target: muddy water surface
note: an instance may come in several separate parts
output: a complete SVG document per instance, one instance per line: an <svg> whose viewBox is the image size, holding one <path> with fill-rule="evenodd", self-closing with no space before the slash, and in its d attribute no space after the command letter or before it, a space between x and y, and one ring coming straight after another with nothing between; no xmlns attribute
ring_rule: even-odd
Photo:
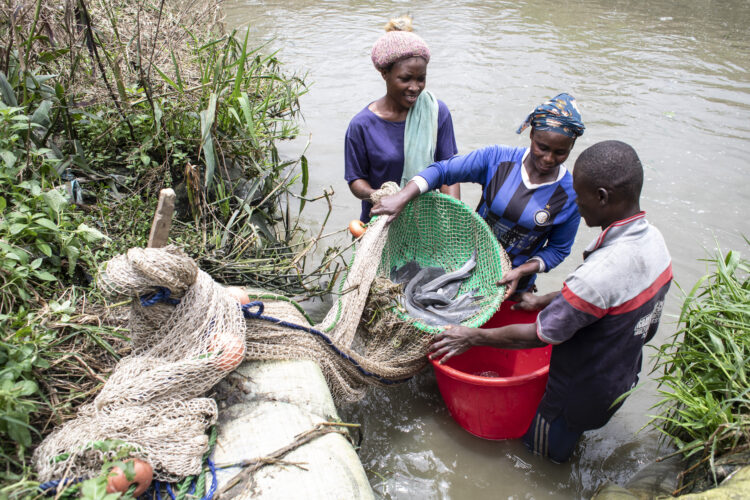
<svg viewBox="0 0 750 500"><path fill-rule="evenodd" d="M705 272L705 263L698 261L718 242L724 249L747 249L741 234L749 235L750 184L748 180L750 140L750 5L745 0L625 1L602 0L493 2L465 1L279 1L229 0L226 6L228 26L250 30L254 43L268 42L290 73L306 74L311 90L301 99L305 122L299 139L281 147L283 155L298 155L307 144L313 192L334 188L334 210L327 229L344 228L360 211L343 178L343 138L349 119L384 92L384 83L369 61L369 51L388 17L410 12L417 31L431 47L432 59L428 68L428 87L451 108L460 154L491 143L528 145L528 134L516 135L514 130L535 105L564 90L577 97L587 129L577 143L568 163L571 168L581 150L603 139L620 139L636 147L646 168L642 204L650 220L662 231L672 254L676 283L687 289ZM454 422L443 405L430 369L399 388L373 391L362 404L342 411L349 420L363 422L365 436L360 454L376 494L384 498L520 499L588 498L603 481L625 482L634 472L668 450L658 447L656 433L643 427L657 395L645 369L646 382L605 428L587 434L570 463L556 466L529 455L518 441L488 442L469 435ZM598 232L582 225L571 257L538 282L542 292L553 291L581 260L581 251ZM673 285L656 343L673 334L682 293ZM326 209L306 208L306 222L314 228ZM475 206L480 194L478 187L465 185L464 199Z"/></svg>

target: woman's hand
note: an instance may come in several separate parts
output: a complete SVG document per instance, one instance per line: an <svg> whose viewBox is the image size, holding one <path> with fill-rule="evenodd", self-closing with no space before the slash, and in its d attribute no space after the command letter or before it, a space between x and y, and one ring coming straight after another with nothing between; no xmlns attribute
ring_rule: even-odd
<svg viewBox="0 0 750 500"><path fill-rule="evenodd" d="M541 267L539 261L535 259L531 259L516 268L512 269L501 278L497 283L498 286L506 285L507 286L505 295L503 300L507 300L510 296L514 294L517 288L520 279L527 275L531 275L539 271Z"/></svg>
<svg viewBox="0 0 750 500"><path fill-rule="evenodd" d="M410 201L420 195L419 187L415 183L410 181L402 190L395 194L390 196L386 196L380 199L378 203L374 205L370 212L370 216L381 215L388 215L387 223L389 223L394 220L407 204Z"/></svg>
<svg viewBox="0 0 750 500"><path fill-rule="evenodd" d="M497 282L497 286L506 286L505 296L504 294L503 300L506 300L516 291L519 281L524 275L519 267L511 270L507 273Z"/></svg>
<svg viewBox="0 0 750 500"><path fill-rule="evenodd" d="M383 197L376 205L374 205L370 212L370 216L381 215L388 215L388 223L395 219L407 204L409 200L404 200L400 191L398 194Z"/></svg>
<svg viewBox="0 0 750 500"><path fill-rule="evenodd" d="M479 335L479 330L475 328L471 328L463 326L458 326L450 325L441 333L436 335L430 347L428 358L434 360L439 358L439 364L443 364L452 357L461 354L474 345L474 341Z"/></svg>

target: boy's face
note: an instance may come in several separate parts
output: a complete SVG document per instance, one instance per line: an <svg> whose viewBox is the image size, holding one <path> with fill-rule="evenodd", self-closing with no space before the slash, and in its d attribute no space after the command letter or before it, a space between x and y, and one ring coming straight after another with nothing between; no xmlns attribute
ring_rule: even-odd
<svg viewBox="0 0 750 500"><path fill-rule="evenodd" d="M577 196L576 202L578 206L578 210L588 227L600 226L603 219L602 208L603 210L602 201L597 190L579 169L574 169L573 174L573 187Z"/></svg>

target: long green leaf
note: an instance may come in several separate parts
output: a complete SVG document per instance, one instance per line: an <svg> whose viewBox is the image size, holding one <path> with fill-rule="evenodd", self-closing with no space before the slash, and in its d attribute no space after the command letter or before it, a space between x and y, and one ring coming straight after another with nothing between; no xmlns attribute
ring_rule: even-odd
<svg viewBox="0 0 750 500"><path fill-rule="evenodd" d="M12 107L18 107L18 102L15 93L12 87L8 81L4 73L0 70L0 93L5 104Z"/></svg>
<svg viewBox="0 0 750 500"><path fill-rule="evenodd" d="M182 89L180 85L179 85L174 81L167 75L156 65L153 66L153 67L164 81L171 87L176 90L182 91Z"/></svg>
<svg viewBox="0 0 750 500"><path fill-rule="evenodd" d="M305 197L307 193L309 181L309 176L308 161L305 155L302 155L300 158L301 172L302 174L301 179L302 183L301 194L300 192L301 197L299 211L302 212L306 201Z"/></svg>
<svg viewBox="0 0 750 500"><path fill-rule="evenodd" d="M239 97L244 78L245 69L245 65L248 53L247 52L247 47L250 29L248 28L246 31L244 41L241 50L240 57L238 61L238 66L237 71L235 77L234 86L232 94L232 98L235 99Z"/></svg>
<svg viewBox="0 0 750 500"><path fill-rule="evenodd" d="M175 71L176 86L179 90L181 94L184 92L183 84L181 76L180 68L178 64L173 50L170 49L170 54L173 64Z"/></svg>
<svg viewBox="0 0 750 500"><path fill-rule="evenodd" d="M51 121L49 117L49 112L52 106L52 102L49 100L43 100L39 105L32 115L31 120L32 122L47 128L51 125Z"/></svg>

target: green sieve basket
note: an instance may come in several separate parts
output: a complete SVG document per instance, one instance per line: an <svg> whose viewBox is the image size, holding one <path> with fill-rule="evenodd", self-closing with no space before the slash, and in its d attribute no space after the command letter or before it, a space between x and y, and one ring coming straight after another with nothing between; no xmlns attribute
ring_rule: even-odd
<svg viewBox="0 0 750 500"><path fill-rule="evenodd" d="M389 278L392 267L399 267L415 259L422 267L439 266L450 272L460 268L477 250L477 264L470 278L462 284L459 294L475 289L484 298L476 303L480 308L478 313L464 321L462 325L479 328L490 319L500 306L506 287L499 287L495 284L510 267L509 259L485 221L465 203L438 192L428 192L411 201L391 224L377 274ZM398 307L395 313L403 320L412 322L417 329L430 333L440 333L445 327L428 325L411 317Z"/></svg>

